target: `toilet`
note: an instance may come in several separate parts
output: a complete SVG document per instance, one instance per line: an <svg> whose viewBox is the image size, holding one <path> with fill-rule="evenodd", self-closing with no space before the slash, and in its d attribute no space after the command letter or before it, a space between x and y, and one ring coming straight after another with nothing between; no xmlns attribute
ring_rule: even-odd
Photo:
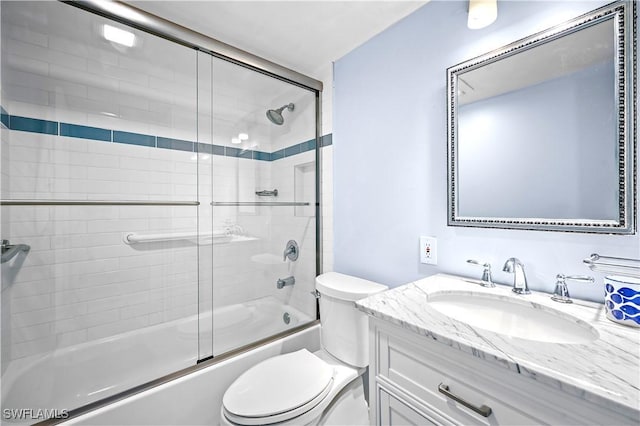
<svg viewBox="0 0 640 426"><path fill-rule="evenodd" d="M221 425L369 425L369 419L363 379L369 361L368 328L368 317L354 306L355 301L385 290L387 286L335 272L329 272L316 277L316 289L320 295L321 340L322 349L312 353L305 349L270 358L250 368L233 382L225 392L221 409Z"/></svg>

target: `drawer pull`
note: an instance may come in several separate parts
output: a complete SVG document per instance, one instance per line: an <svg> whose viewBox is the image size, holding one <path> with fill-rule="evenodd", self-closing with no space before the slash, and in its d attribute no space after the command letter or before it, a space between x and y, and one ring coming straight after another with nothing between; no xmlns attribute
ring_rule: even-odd
<svg viewBox="0 0 640 426"><path fill-rule="evenodd" d="M440 383L438 387L438 391L448 397L459 403L484 417L489 417L492 413L492 409L484 404L479 407L470 403L463 399L457 396L450 392L448 385Z"/></svg>

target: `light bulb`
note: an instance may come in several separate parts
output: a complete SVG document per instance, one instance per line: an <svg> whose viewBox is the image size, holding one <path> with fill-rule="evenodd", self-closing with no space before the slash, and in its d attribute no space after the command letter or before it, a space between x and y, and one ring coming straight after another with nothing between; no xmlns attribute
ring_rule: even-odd
<svg viewBox="0 0 640 426"><path fill-rule="evenodd" d="M489 25L495 21L497 17L497 0L469 0L468 21L467 25L469 29L480 29Z"/></svg>

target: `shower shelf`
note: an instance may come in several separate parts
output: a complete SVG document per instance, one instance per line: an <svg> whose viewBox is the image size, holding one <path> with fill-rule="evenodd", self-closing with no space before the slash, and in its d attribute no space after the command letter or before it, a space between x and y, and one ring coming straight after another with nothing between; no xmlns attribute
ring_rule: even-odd
<svg viewBox="0 0 640 426"><path fill-rule="evenodd" d="M312 203L306 202L212 202L211 205L214 206L308 206Z"/></svg>
<svg viewBox="0 0 640 426"><path fill-rule="evenodd" d="M201 203L197 201L167 201L145 200L128 200L118 201L96 200L53 200L0 200L0 205L7 206L66 206L70 205L87 206L92 206L96 205L103 206L197 206Z"/></svg>

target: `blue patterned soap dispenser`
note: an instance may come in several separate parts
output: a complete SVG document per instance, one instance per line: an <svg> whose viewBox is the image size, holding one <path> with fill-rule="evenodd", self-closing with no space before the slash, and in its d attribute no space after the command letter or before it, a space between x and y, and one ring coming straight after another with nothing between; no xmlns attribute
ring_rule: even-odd
<svg viewBox="0 0 640 426"><path fill-rule="evenodd" d="M605 290L605 309L607 318L615 322L634 327L640 327L640 278L635 278L617 275L615 276L607 276L604 278Z"/></svg>

